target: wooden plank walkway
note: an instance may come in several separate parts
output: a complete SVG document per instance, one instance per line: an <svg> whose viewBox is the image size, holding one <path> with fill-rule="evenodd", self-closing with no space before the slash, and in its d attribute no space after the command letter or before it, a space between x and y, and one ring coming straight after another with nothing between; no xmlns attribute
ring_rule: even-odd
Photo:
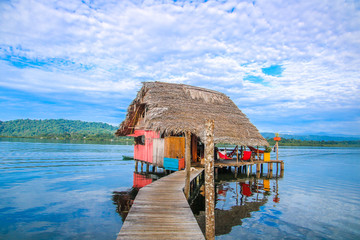
<svg viewBox="0 0 360 240"><path fill-rule="evenodd" d="M123 225L118 235L117 240L128 239L205 239L203 234L192 212L183 192L185 181L185 171L178 171L160 179L142 188L138 193ZM190 181L201 173L203 169L196 169L192 168Z"/></svg>

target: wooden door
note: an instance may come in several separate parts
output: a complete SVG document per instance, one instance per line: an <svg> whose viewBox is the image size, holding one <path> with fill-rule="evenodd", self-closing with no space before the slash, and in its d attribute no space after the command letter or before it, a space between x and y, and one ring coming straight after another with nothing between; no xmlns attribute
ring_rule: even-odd
<svg viewBox="0 0 360 240"><path fill-rule="evenodd" d="M185 138L183 137L176 137L170 136L172 137L165 137L164 142L164 157L169 158L178 158L176 159L184 158L185 156Z"/></svg>

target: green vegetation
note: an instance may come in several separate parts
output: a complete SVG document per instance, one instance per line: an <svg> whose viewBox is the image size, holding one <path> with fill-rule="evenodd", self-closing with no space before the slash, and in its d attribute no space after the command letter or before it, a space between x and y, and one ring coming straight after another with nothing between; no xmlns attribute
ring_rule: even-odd
<svg viewBox="0 0 360 240"><path fill-rule="evenodd" d="M53 119L45 120L40 120L21 119L17 120L0 122L0 137L10 137L33 138L55 139L68 140L80 140L87 139L85 140L106 141L106 140L113 141L133 141L133 138L120 138L115 136L114 134L117 128L109 124L96 122L87 122L76 120Z"/></svg>
<svg viewBox="0 0 360 240"><path fill-rule="evenodd" d="M117 131L117 127L105 123L95 122L87 122L76 120L55 119L41 120L19 119L20 120L4 121L5 122L0 121L0 137L38 138L47 139L72 140L106 141L127 142L133 142L133 138L129 137L117 137L113 134ZM312 146L335 147L360 147L360 140L336 141L330 140L326 141L322 140L305 140L290 138L282 138L280 142L280 146ZM272 147L275 143L273 138L268 137L267 140Z"/></svg>
<svg viewBox="0 0 360 240"><path fill-rule="evenodd" d="M360 140L342 141L323 141L325 140L320 141L310 140L290 139L282 138L280 142L279 143L280 146L313 146L332 147L360 147ZM270 146L274 146L275 142L272 138L267 138L268 143L269 141Z"/></svg>

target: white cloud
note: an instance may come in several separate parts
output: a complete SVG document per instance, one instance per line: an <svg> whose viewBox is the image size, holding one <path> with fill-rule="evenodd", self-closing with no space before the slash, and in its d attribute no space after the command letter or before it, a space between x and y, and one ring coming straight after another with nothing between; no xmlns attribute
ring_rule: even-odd
<svg viewBox="0 0 360 240"><path fill-rule="evenodd" d="M360 8L356 1L265 1L200 1L175 3L171 1L97 1L93 4L73 1L30 1L20 0L0 3L0 55L5 60L0 63L1 78L0 86L34 92L73 92L82 96L96 96L101 92L108 100L112 94L120 93L124 100L135 94L141 81L154 80L187 83L224 91L242 108L249 109L248 115L255 120L276 115L293 116L291 112L295 110L297 118L309 111L315 113L319 110L336 111L342 108L353 112L359 112L360 64ZM263 74L261 68L282 64L284 71L281 76L276 77ZM19 60L30 59L30 66L18 69L10 64L15 57ZM261 77L266 85L256 84L242 79L249 75ZM38 62L47 63L38 66Z"/></svg>

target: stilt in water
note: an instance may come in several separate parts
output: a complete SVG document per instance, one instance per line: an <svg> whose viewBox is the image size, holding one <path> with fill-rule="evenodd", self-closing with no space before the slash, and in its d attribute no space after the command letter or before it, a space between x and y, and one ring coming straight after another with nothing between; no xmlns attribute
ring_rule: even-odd
<svg viewBox="0 0 360 240"><path fill-rule="evenodd" d="M137 174L138 170L138 161L135 160L135 171Z"/></svg>
<svg viewBox="0 0 360 240"><path fill-rule="evenodd" d="M280 172L280 176L281 178L284 177L284 170L281 170Z"/></svg>
<svg viewBox="0 0 360 240"><path fill-rule="evenodd" d="M256 166L256 172L260 172L260 163L257 163Z"/></svg>

